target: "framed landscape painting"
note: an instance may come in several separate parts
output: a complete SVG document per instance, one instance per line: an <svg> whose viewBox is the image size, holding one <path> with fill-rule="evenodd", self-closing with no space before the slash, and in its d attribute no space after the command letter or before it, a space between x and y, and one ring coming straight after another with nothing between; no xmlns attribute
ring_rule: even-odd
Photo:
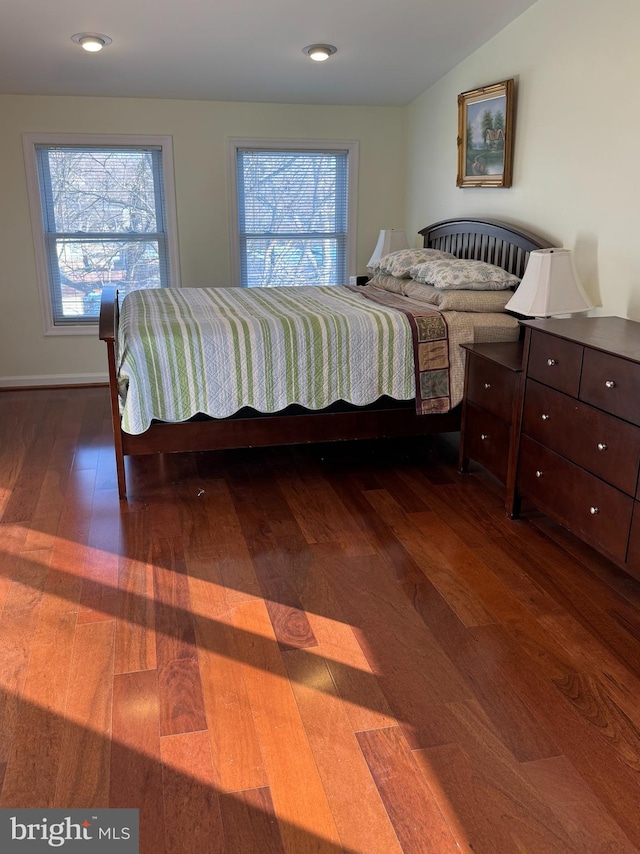
<svg viewBox="0 0 640 854"><path fill-rule="evenodd" d="M513 133L513 114L514 80L510 79L489 86L462 93L458 97L458 166L457 187L510 187L512 179Z"/></svg>

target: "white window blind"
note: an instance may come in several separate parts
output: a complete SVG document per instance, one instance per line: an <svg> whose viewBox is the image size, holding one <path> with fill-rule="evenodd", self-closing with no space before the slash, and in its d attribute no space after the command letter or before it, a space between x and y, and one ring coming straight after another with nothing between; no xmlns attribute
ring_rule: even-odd
<svg viewBox="0 0 640 854"><path fill-rule="evenodd" d="M344 284L348 282L350 159L348 150L276 150L238 147L236 151L237 206L241 285L246 287Z"/></svg>
<svg viewBox="0 0 640 854"><path fill-rule="evenodd" d="M123 293L133 289L171 286L162 146L144 146L66 145L42 143L35 145L35 152L51 312L54 326L62 327L95 322L98 318L101 290L106 285L116 285Z"/></svg>

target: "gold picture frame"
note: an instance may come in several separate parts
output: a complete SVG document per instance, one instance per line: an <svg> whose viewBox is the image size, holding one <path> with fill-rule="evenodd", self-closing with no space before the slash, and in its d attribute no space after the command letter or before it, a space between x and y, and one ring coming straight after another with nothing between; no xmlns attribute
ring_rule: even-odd
<svg viewBox="0 0 640 854"><path fill-rule="evenodd" d="M512 179L514 109L514 79L510 79L463 93L458 96L458 166L457 187L510 187Z"/></svg>

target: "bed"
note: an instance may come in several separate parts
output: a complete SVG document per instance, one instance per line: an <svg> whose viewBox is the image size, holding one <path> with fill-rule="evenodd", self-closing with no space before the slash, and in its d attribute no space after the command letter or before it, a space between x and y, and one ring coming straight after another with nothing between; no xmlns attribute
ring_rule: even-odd
<svg viewBox="0 0 640 854"><path fill-rule="evenodd" d="M517 333L517 323L507 315L440 310L415 304L406 294L383 292L379 286L322 288L214 289L133 292L121 316L121 303L116 288L103 289L98 336L106 342L119 497L126 498L125 456L427 434L459 430L459 402L463 356L458 344L476 340L511 340ZM332 387L328 394L296 380L295 391L254 393L246 398L232 394L234 382L227 380L214 404L200 397L200 380L214 357L226 364L233 348L244 348L240 363L251 362L254 336L266 337L270 353L269 377L283 360L272 354L287 351L289 338L280 347L271 341L271 325L259 305L286 318L282 323L292 326L289 305L294 291L299 302L308 302L322 327L321 343L313 344L306 320L300 323L301 348L324 353L346 348L351 366L365 365L361 380L372 374L363 349L373 334L382 336L380 351L396 357L394 368L379 367L389 386L348 392L352 385L339 366L322 382ZM484 261L521 278L530 251L553 245L542 238L501 222L468 218L444 220L420 230L424 246L463 259ZM180 328L181 356L172 351L161 359L170 371L181 376L185 388L173 394L159 392L154 370L136 361L136 351L155 349L155 341L142 347L136 337L143 328L148 339L152 314L159 328L169 325ZM188 314L200 319L203 314L225 327L243 328L246 337L225 348L218 343L212 356L206 339L193 342L181 319ZM398 343L396 326L408 330L412 343ZM258 319L251 330L242 315L251 300L248 313ZM343 336L343 326L351 324L360 331L347 340ZM402 347L413 349L415 360L397 356ZM447 370L439 370L444 354ZM300 361L289 353L288 363ZM164 397L173 398L166 407Z"/></svg>

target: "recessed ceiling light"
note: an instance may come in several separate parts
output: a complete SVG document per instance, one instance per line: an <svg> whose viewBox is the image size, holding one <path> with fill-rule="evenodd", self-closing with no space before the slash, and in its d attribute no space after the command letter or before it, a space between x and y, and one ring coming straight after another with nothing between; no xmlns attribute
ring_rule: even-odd
<svg viewBox="0 0 640 854"><path fill-rule="evenodd" d="M70 38L76 43L81 45L84 50L91 52L97 52L101 50L106 46L112 43L112 39L106 35L95 33L77 33Z"/></svg>
<svg viewBox="0 0 640 854"><path fill-rule="evenodd" d="M324 44L314 44L303 48L302 52L311 59L318 62L325 61L332 55L336 53L337 49L335 46Z"/></svg>

